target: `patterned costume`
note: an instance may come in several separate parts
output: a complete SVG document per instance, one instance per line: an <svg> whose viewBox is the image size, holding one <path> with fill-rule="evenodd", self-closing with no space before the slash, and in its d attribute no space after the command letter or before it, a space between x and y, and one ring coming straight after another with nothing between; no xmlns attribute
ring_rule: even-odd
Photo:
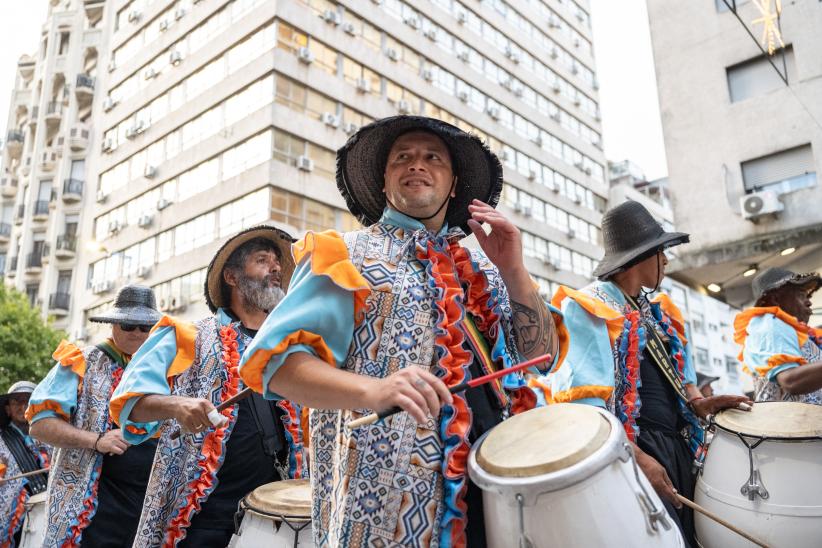
<svg viewBox="0 0 822 548"><path fill-rule="evenodd" d="M250 337L241 331L239 322L231 318L222 308L216 314L192 324L164 316L138 352L111 401L111 416L126 430L125 439L131 443L140 443L159 432L159 443L134 546L174 546L184 538L193 518L217 486L216 476L223 463L227 443L237 420L237 404L221 412L229 420L226 425L195 434L185 433L175 440L170 435L180 428L173 419L161 429L161 422L135 423L128 418L138 398L146 394L179 395L209 399L216 407L244 388L237 371L240 354L249 343ZM290 453L287 465L289 477L300 477L302 473L302 435L299 425L300 410L282 402L285 412L285 431L290 444Z"/></svg>
<svg viewBox="0 0 822 548"><path fill-rule="evenodd" d="M22 525L25 512L25 505L30 498L29 479L22 478L0 484L0 547L12 546L14 537ZM0 439L0 478L16 476L24 471L18 464L14 455L1 436ZM47 448L36 444L32 438L19 430L11 423L7 428L16 430L15 434L21 438L30 452L34 456L39 468L47 467L49 463L49 456Z"/></svg>
<svg viewBox="0 0 822 548"><path fill-rule="evenodd" d="M388 208L380 221L363 230L339 235L334 232L310 233L292 249L298 266L285 299L268 318L244 355L239 374L248 385L270 398L279 398L268 390L269 380L291 352L308 352L329 364L357 374L380 378L413 365L436 374L450 387L471 377L469 367L474 360L482 372L516 363L521 359L513 337L509 296L497 270L482 253L458 246L461 230L428 233L420 222ZM440 417L421 425L402 412L370 426L350 431L344 425L370 410L311 410L310 420L314 540L321 546L346 547L375 546L458 546L465 545L466 511L466 466L473 417L464 393L454 395L454 404L444 406ZM519 374L510 374L493 389L503 415L533 407L536 398Z"/></svg>
<svg viewBox="0 0 822 548"><path fill-rule="evenodd" d="M82 349L63 340L52 356L58 362L37 387L31 397L25 418L32 424L45 418L57 417L82 430L101 433L111 429L108 407L108 399L117 385L128 361L109 341L103 344ZM44 546L79 546L84 529L89 525L97 509L97 490L104 456L93 449L56 449L50 474Z"/></svg>
<svg viewBox="0 0 822 548"><path fill-rule="evenodd" d="M792 401L822 405L822 388L807 394L792 395L784 391L778 383L776 378L779 373L809 363L822 362L822 332L803 323L777 306L749 308L738 314L734 322L735 332L734 341L742 346L739 357L744 365L744 370L753 376L755 401Z"/></svg>

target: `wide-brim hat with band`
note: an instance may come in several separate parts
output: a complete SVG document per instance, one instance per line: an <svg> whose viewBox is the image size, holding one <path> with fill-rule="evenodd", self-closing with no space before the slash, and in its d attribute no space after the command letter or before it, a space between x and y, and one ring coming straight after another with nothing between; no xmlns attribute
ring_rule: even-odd
<svg viewBox="0 0 822 548"><path fill-rule="evenodd" d="M755 300L759 300L764 294L770 291L775 290L788 284L804 287L811 294L817 290L822 286L822 277L817 273L799 274L786 269L775 267L770 267L759 273L752 281L752 288Z"/></svg>
<svg viewBox="0 0 822 548"><path fill-rule="evenodd" d="M386 205L386 198L383 192L385 168L389 151L398 137L412 131L426 131L434 134L443 140L450 153L453 173L458 178L454 197L449 201L445 219L450 227L460 227L466 234L470 234L468 205L476 198L496 208L503 186L503 170L499 159L478 137L440 120L418 116L395 116L376 121L365 126L355 133L337 153L337 185L346 202L349 211L365 226L370 226L379 220Z"/></svg>
<svg viewBox="0 0 822 548"><path fill-rule="evenodd" d="M634 201L627 201L607 211L602 218L602 231L605 255L593 272L594 277L605 279L622 270L633 261L649 253L689 242L689 234L678 232L668 232L657 222L643 205Z"/></svg>
<svg viewBox="0 0 822 548"><path fill-rule="evenodd" d="M160 320L162 315L157 309L156 301L154 293L150 287L135 284L131 284L122 287L118 292L111 308L101 313L89 318L90 321L98 323L139 325L146 326L152 326Z"/></svg>
<svg viewBox="0 0 822 548"><path fill-rule="evenodd" d="M256 238L263 238L271 241L279 251L279 259L281 270L281 287L285 292L295 269L295 265L291 251L291 245L294 241L291 235L273 226L267 225L259 225L244 230L226 241L213 257L208 267L205 284L205 300L212 313L228 305L224 301L224 287L223 270L226 263L234 251L247 242Z"/></svg>
<svg viewBox="0 0 822 548"><path fill-rule="evenodd" d="M5 427L9 422L9 417L5 410L6 400L15 395L25 395L30 396L36 387L36 384L30 381L18 381L11 385L7 393L0 395L0 428Z"/></svg>

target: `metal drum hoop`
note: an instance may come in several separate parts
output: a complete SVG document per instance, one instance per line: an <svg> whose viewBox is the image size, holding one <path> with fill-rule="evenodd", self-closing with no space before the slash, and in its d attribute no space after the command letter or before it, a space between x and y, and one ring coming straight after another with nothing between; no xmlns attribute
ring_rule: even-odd
<svg viewBox="0 0 822 548"><path fill-rule="evenodd" d="M293 544L294 548L298 548L299 537L299 533L312 524L312 519L309 517L293 516L289 516L282 514L268 512L249 506L244 497L239 503L237 511L234 515L234 521L235 535L239 535L240 525L240 521L246 513L256 514L262 517L271 518L276 524L276 529L278 532L282 524L287 525L290 529L296 533Z"/></svg>

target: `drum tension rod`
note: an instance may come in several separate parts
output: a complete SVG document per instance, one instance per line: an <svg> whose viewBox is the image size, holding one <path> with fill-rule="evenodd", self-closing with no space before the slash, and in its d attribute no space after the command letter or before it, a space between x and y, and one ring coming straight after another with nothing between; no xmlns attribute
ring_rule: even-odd
<svg viewBox="0 0 822 548"><path fill-rule="evenodd" d="M636 493L641 505L645 508L648 524L653 532L657 531L657 522L661 523L663 527L666 531L671 529L671 525L668 520L667 512L664 506L657 508L642 482L632 446L628 443L622 443L627 455L626 460L631 460L633 467L637 483L642 491Z"/></svg>
<svg viewBox="0 0 822 548"><path fill-rule="evenodd" d="M757 440L752 446L741 433L737 432L736 435L748 449L749 457L749 477L747 481L740 489L742 495L747 497L750 501L754 501L757 495L766 501L769 497L769 493L762 482L760 471L755 467L753 455L753 450L768 438L749 436Z"/></svg>
<svg viewBox="0 0 822 548"><path fill-rule="evenodd" d="M515 498L516 498L518 509L519 527L520 531L518 548L534 548L533 542L528 537L525 531L524 516L524 497L522 494L518 493Z"/></svg>

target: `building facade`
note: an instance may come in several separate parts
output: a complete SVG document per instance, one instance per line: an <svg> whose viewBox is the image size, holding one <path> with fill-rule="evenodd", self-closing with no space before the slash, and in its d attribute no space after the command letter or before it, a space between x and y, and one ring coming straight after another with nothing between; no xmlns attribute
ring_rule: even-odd
<svg viewBox="0 0 822 548"><path fill-rule="evenodd" d="M6 282L27 294L32 305L41 307L43 314L54 316L56 327L69 328L69 311L80 303L72 290L82 269L79 246L81 226L84 219L93 215L88 195L95 183L88 178L94 170L95 155L92 151L93 115L100 60L105 53L106 37L103 22L104 0L51 3L47 19L42 28L37 51L22 56L19 60L8 117L6 143L0 163L0 272L4 272Z"/></svg>
<svg viewBox="0 0 822 548"><path fill-rule="evenodd" d="M673 204L678 228L692 234L692 243L674 267L689 283L709 286L727 302L740 306L751 303L750 277L743 276L744 272L777 265L801 272L822 269L822 213L818 175L822 167L822 36L818 31L822 24L822 3L812 0L783 3L779 26L781 41L773 39L776 50L773 56L764 55L740 22L740 18L758 40L763 31L757 3L745 1L666 2L662 0L647 0ZM822 306L822 296L817 296L816 307ZM734 4L739 18L731 11Z"/></svg>

